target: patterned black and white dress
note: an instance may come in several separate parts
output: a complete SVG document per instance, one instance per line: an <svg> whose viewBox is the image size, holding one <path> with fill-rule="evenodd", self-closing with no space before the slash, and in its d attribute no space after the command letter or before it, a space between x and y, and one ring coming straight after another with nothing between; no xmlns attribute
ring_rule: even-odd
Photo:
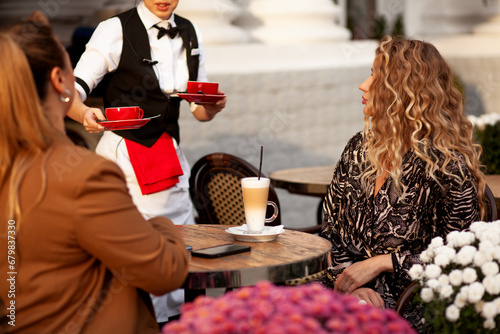
<svg viewBox="0 0 500 334"><path fill-rule="evenodd" d="M393 308L404 288L412 282L407 273L413 264L420 263L419 254L426 249L432 238L439 236L445 237L451 230L461 230L468 227L474 221L479 220L479 205L475 179L471 171L462 163L463 176L456 162L449 163L448 172L461 177L458 179L439 171L435 173L442 186L425 173L425 163L410 150L403 158L402 195L398 196L395 191L392 179L389 177L375 197L373 195L374 182L367 193L363 190L361 184L361 164L368 160L365 152L362 147L362 133L357 133L348 143L334 171L333 178L325 199L322 235L333 243L332 255L333 267L342 268L359 261L381 254L392 254L394 273L383 273L365 286L372 288L381 295L387 308ZM405 316L415 327L419 327L418 305L410 305Z"/></svg>

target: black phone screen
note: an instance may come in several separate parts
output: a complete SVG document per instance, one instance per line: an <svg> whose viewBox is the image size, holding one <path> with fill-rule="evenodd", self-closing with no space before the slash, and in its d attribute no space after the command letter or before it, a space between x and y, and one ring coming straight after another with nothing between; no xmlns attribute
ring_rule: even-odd
<svg viewBox="0 0 500 334"><path fill-rule="evenodd" d="M197 250L191 252L192 256L202 257L207 258L215 258L235 254L250 251L251 247L244 245L226 244L228 245L223 245L212 247Z"/></svg>

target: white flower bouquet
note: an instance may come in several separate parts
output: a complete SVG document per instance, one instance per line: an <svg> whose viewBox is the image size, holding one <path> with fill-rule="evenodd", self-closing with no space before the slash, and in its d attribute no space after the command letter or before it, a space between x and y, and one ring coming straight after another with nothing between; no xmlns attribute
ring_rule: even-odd
<svg viewBox="0 0 500 334"><path fill-rule="evenodd" d="M474 127L475 135L477 143L481 145L483 149L483 153L481 157L481 161L485 166L485 174L500 174L500 114L484 114L478 117L470 115L468 118Z"/></svg>
<svg viewBox="0 0 500 334"><path fill-rule="evenodd" d="M500 114L491 113L489 114L484 114L480 116L476 116L472 115L467 116L468 120L471 122L473 126L481 130L485 128L485 126L490 125L494 125L498 122L500 121Z"/></svg>
<svg viewBox="0 0 500 334"><path fill-rule="evenodd" d="M419 283L419 298L425 305L425 320L432 325L436 333L500 333L500 304L500 275L499 271L500 255L500 221L493 222L474 222L467 231L454 231L448 234L445 241L440 237L434 238L429 246L421 255L423 265L417 264L412 266L409 272L410 277Z"/></svg>

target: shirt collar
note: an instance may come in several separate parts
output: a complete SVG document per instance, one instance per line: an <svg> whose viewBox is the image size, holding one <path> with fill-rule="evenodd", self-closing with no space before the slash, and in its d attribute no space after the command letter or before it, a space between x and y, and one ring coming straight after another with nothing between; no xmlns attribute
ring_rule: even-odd
<svg viewBox="0 0 500 334"><path fill-rule="evenodd" d="M141 1L137 7L138 14L140 18L144 25L148 29L152 29L153 25L157 25L164 28L168 28L169 22L172 27L176 27L174 19L175 15L173 12L168 20L162 20L147 9L143 1Z"/></svg>

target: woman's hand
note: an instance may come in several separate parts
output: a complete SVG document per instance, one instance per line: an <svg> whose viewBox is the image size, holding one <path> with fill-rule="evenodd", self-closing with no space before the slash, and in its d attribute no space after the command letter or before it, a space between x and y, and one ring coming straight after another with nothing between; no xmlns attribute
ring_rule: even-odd
<svg viewBox="0 0 500 334"><path fill-rule="evenodd" d="M344 293L351 293L377 277L380 273L385 271L392 272L393 269L391 255L386 253L385 255L379 255L353 264L346 268L338 277L335 283L334 290Z"/></svg>
<svg viewBox="0 0 500 334"><path fill-rule="evenodd" d="M367 304L372 305L378 308L383 309L385 306L384 302L382 298L379 293L378 293L372 289L368 288L358 288L352 292L352 295L356 296L360 301L365 301Z"/></svg>

